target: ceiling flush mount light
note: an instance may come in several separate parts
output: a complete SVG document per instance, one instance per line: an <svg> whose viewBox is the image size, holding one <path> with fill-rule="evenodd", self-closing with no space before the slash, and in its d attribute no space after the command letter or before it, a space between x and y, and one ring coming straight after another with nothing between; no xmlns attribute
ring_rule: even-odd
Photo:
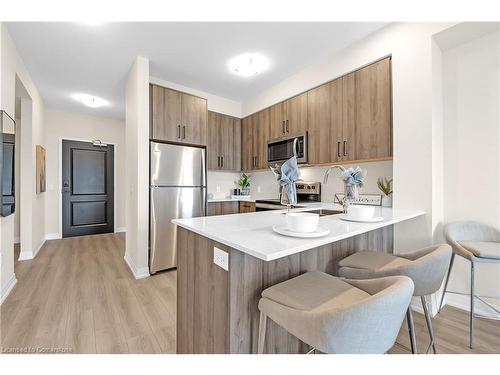
<svg viewBox="0 0 500 375"><path fill-rule="evenodd" d="M230 71L236 74L240 75L244 77L249 77L254 76L260 73L268 68L269 64L269 60L264 56L259 54L251 53L240 55L232 59L228 64Z"/></svg>
<svg viewBox="0 0 500 375"><path fill-rule="evenodd" d="M86 94L75 94L74 93L73 98L79 102L87 106L92 108L96 108L109 105L109 102L101 98Z"/></svg>

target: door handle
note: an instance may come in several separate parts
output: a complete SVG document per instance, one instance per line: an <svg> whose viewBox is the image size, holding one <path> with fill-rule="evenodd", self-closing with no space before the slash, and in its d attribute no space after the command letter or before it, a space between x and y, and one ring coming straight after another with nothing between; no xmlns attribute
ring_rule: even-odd
<svg viewBox="0 0 500 375"><path fill-rule="evenodd" d="M288 134L289 130L289 120L286 120L286 131Z"/></svg>
<svg viewBox="0 0 500 375"><path fill-rule="evenodd" d="M183 126L183 139L187 138L186 137L186 126Z"/></svg>
<svg viewBox="0 0 500 375"><path fill-rule="evenodd" d="M177 129L178 127L177 138L180 139L181 137L181 126L179 125L178 125Z"/></svg>
<svg viewBox="0 0 500 375"><path fill-rule="evenodd" d="M64 180L63 182L63 186L62 191L64 193L69 193L70 191L70 185L68 180Z"/></svg>
<svg viewBox="0 0 500 375"><path fill-rule="evenodd" d="M337 144L337 155L340 159L341 156L340 149L340 143L342 142L338 141Z"/></svg>
<svg viewBox="0 0 500 375"><path fill-rule="evenodd" d="M347 140L344 140L343 143L343 155L346 156L347 156Z"/></svg>

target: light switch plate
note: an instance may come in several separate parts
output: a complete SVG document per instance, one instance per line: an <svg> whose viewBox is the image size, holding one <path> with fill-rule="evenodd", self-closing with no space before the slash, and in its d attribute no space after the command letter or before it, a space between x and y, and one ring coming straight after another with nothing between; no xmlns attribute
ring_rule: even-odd
<svg viewBox="0 0 500 375"><path fill-rule="evenodd" d="M213 262L220 267L227 271L229 270L228 253L214 246L213 251Z"/></svg>

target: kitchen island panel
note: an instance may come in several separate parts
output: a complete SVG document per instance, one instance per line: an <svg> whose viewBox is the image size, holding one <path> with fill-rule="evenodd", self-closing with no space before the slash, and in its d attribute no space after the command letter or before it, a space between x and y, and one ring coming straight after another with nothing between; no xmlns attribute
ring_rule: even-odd
<svg viewBox="0 0 500 375"><path fill-rule="evenodd" d="M178 353L256 353L260 312L258 308L258 302L264 289L308 271L318 270L333 274L337 274L337 265L340 260L356 251L367 250L392 253L393 249L393 225L379 229L271 261L266 261L223 245L179 226L178 254L179 258L178 273ZM308 346L268 319L265 353L304 353L309 350ZM213 249L214 245L229 253L229 272L213 263Z"/></svg>

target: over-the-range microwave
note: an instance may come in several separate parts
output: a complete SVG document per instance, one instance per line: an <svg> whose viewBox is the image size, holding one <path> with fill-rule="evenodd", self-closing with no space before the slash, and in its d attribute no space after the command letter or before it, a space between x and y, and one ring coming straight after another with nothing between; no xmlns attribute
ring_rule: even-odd
<svg viewBox="0 0 500 375"><path fill-rule="evenodd" d="M308 160L308 152L307 147L308 139L307 131L292 136L288 136L270 140L267 143L267 159L269 167L277 164L281 164L293 156L295 151L297 158L297 162L300 164L307 164Z"/></svg>

